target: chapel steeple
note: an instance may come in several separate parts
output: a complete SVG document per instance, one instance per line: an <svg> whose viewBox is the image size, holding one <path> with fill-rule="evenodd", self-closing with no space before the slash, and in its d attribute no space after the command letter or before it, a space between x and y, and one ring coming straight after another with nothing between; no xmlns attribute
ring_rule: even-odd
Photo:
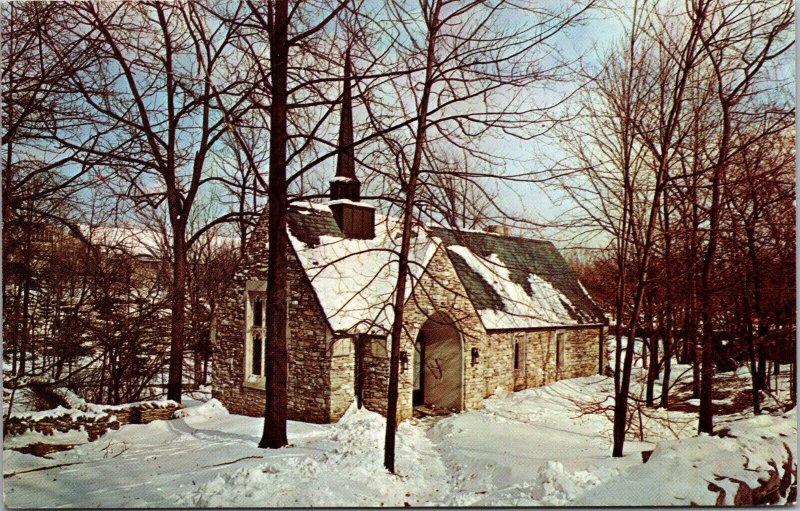
<svg viewBox="0 0 800 511"><path fill-rule="evenodd" d="M355 173L355 151L353 145L353 120L350 49L348 48L345 56L342 100L338 144L339 151L337 156L336 175L330 182L330 200L328 204L339 227L345 237L359 239L370 239L374 238L375 208L368 204L360 202L360 192L361 184Z"/></svg>
<svg viewBox="0 0 800 511"><path fill-rule="evenodd" d="M339 151L337 158L336 173L334 178L331 182L331 200L345 199L355 201L360 201L360 183L355 174L355 152L353 146L353 124L351 78L351 69L350 48L345 54L343 89L338 143Z"/></svg>

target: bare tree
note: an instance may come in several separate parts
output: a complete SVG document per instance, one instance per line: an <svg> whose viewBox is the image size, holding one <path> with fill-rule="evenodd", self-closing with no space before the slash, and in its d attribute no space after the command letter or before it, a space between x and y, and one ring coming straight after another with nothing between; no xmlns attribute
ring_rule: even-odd
<svg viewBox="0 0 800 511"><path fill-rule="evenodd" d="M777 271L779 255L782 251L777 248L787 240L795 239L788 224L794 218L793 209L790 205L794 197L794 156L786 147L793 136L788 126L773 136L761 138L733 158L725 182L729 198L726 204L727 219L723 218L723 232L730 232L721 236L721 251L737 262L734 276L722 276L724 280L735 279L740 297L735 305L740 320L734 327L744 339L744 349L747 353L752 381L752 399L754 414L761 413L760 395L766 379L766 339L770 329L778 329L780 321L777 309L781 307L791 283L777 276L783 271ZM773 120L766 116L759 122L772 124ZM754 130L745 126L745 130L758 132L764 129L763 125ZM772 229L779 229L780 235Z"/></svg>
<svg viewBox="0 0 800 511"><path fill-rule="evenodd" d="M412 70L391 83L391 92L399 100L400 111L390 112L370 105L369 116L393 158L399 172L393 177L400 192L396 202L403 225L397 263L397 282L394 295L384 466L391 472L395 472L395 440L400 346L403 334L404 309L409 275L409 255L414 227L418 220L419 191L425 175L435 173L436 151L459 150L477 160L492 161L492 152L479 145L480 136L488 137L496 131L519 137L531 136L537 123L549 126L550 119L534 106L525 103L522 96L537 83L544 83L558 75L564 68L552 59L543 58L551 67L528 65L547 52L549 39L575 22L589 8L590 4L561 11L521 7L504 1L492 6L476 3L462 4L446 0L419 4L396 2L389 4L388 11L403 32L402 38L390 37L404 42L398 46L398 60ZM495 28L492 22L514 12L523 13L532 21L511 26L505 29ZM415 121L403 130L387 133L387 126L402 125L398 117ZM460 172L459 177L468 179L480 174ZM419 19L417 26L408 19Z"/></svg>
<svg viewBox="0 0 800 511"><path fill-rule="evenodd" d="M169 218L172 271L171 294L171 336L168 397L180 402L185 329L187 254L192 244L208 229L219 223L238 217L238 212L224 214L194 232L188 231L196 201L213 178L208 167L209 157L235 116L242 111L243 97L235 94L246 81L237 75L230 45L230 32L219 26L214 26L194 4L132 3L83 3L69 4L69 15L74 25L70 32L75 38L86 31L94 34L90 48L95 58L92 67L71 73L70 80L104 132L99 143L85 151L103 158L110 191L137 211L160 211ZM224 102L226 107L224 116L219 106ZM199 80L195 69L203 70Z"/></svg>
<svg viewBox="0 0 800 511"><path fill-rule="evenodd" d="M482 178L472 177L470 166L471 159L468 154L458 158L451 158L447 155L431 154L429 164L430 172L422 176L417 204L421 217L430 219L456 229L476 229L485 226L487 222L491 221L495 211L493 205L499 195L497 191L489 189Z"/></svg>
<svg viewBox="0 0 800 511"><path fill-rule="evenodd" d="M588 128L573 139L571 146L580 170L574 181L587 183L567 191L577 200L600 195L599 206L581 204L592 222L611 233L618 248L625 241L633 252L618 259L618 285L632 269L634 292L617 294L617 316L627 310L627 345L623 366L618 368L615 414L614 456L621 456L625 436L634 344L638 331L649 354L645 403L655 405L654 385L662 362L664 366L661 405L666 407L671 383L670 366L673 350L674 313L683 315L682 349L693 362L696 390L708 403L701 406L701 431L710 432L710 396L713 376L715 327L725 323L721 301L728 298L711 291L719 287L714 278L721 215L736 192L725 191L725 177L736 158L749 144L780 131L786 110L771 103L769 90L782 82L779 60L793 45L784 31L793 18L786 6L767 2L756 5L692 1L676 11L664 11L661 6L646 6L629 31L628 45L615 52L628 73L619 74L620 91L609 87L609 100L586 106ZM631 122L632 161L606 139L592 136L594 127L605 126L608 118ZM625 76L640 84L638 97L625 95ZM693 355L702 323L703 361ZM764 125L740 135L738 130L758 119L764 119ZM629 217L628 231L613 228ZM636 101L634 110L624 109L626 99ZM600 174L605 167L610 167L613 181ZM658 354L659 336L664 344L663 357ZM625 178L631 168L636 169L629 182ZM614 56L606 68L614 70ZM604 73L596 83L604 84ZM620 128L610 133L624 133Z"/></svg>
<svg viewBox="0 0 800 511"><path fill-rule="evenodd" d="M305 113L307 108L329 105L331 110L335 103L322 97L322 103L302 96L314 92L308 81L313 81L314 71L309 69L295 76L293 64L300 49L309 51L324 30L349 3L345 0L338 2L310 2L305 5L293 4L291 10L289 0L273 0L263 6L247 1L249 11L244 19L237 22L244 27L253 27L255 31L245 44L253 51L257 80L266 97L270 98L268 109L270 122L268 196L267 206L269 245L267 277L267 306L271 315L266 334L265 422L260 447L279 448L286 445L287 395L288 252L289 244L286 219L289 203L289 186L294 177L302 174L305 169L290 177L289 171L293 158L299 155L297 150L289 154L290 139L297 140L301 153L307 141L313 139L313 133L293 134L290 129L290 110ZM255 50L260 44L268 44L269 68L259 63ZM296 102L292 99L301 96Z"/></svg>
<svg viewBox="0 0 800 511"><path fill-rule="evenodd" d="M641 71L647 65L648 49L642 40L641 8L636 1L632 14L631 25L623 42L608 56L606 65L599 74L584 70L585 79L591 84L583 91L580 107L584 114L579 118L592 120L575 129L573 122L565 126L561 138L574 159L577 173L567 173L559 178L559 183L581 211L580 216L588 216L595 225L611 236L616 267L615 280L614 320L616 324L614 377L615 391L619 392L622 358L622 342L627 296L629 292L630 253L635 233L640 227L637 223L635 198L643 186L644 165L643 148L636 131L636 119L643 117L643 98L647 86L646 75Z"/></svg>
<svg viewBox="0 0 800 511"><path fill-rule="evenodd" d="M90 54L82 49L84 37L74 40L63 36L62 16L63 6L56 4L4 4L2 8L3 26L2 68L3 126L2 140L3 156L2 208L3 214L4 336L12 351L13 372L25 371L25 361L31 324L30 294L35 272L32 268L36 226L66 226L79 239L83 237L78 225L81 218L78 193L90 183L89 174L96 160L82 153L81 148L90 147L97 142L98 129L82 128L91 118L78 100L77 93L64 84L72 71L89 66ZM20 296L11 296L10 280L21 282ZM74 147L66 147L59 141L66 136L72 139ZM69 55L69 61L58 59L59 54Z"/></svg>
<svg viewBox="0 0 800 511"><path fill-rule="evenodd" d="M718 241L722 179L727 170L732 152L736 146L734 126L740 113L736 108L759 88L759 81L766 65L782 56L795 44L789 32L794 22L794 10L784 2L742 3L717 2L702 10L696 8L691 19L699 25L701 17L706 24L699 35L715 79L714 88L722 120L719 138L714 148L711 170L711 185L712 201L709 212L710 220L708 240L703 263L700 293L700 302L702 322L702 345L703 349L699 432L713 433L713 402L711 396L714 371L713 342L713 321L711 307L711 289L713 285L714 264Z"/></svg>

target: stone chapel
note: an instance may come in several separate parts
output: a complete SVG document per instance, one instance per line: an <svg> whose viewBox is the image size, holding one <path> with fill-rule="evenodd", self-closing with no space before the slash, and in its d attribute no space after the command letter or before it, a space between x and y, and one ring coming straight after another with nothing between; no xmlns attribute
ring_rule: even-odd
<svg viewBox="0 0 800 511"><path fill-rule="evenodd" d="M400 362L398 420L410 418L415 407L444 412L481 408L483 399L499 390L514 391L562 380L605 372L604 315L579 282L576 274L551 242L512 236L497 226L488 232L455 230L433 225L418 225L411 249L411 274L406 300ZM353 148L339 152L335 176L330 183L330 200L320 204L294 203L287 214L290 241L288 367L288 415L291 420L322 423L337 421L354 401L385 415L389 374L389 334L393 318L391 307L402 225L399 219L379 214L374 206L361 201ZM216 316L213 361L213 395L233 413L257 416L264 415L265 331L270 312L266 309L267 222L264 214L246 245L244 256ZM339 142L341 148L353 144L349 66L346 62Z"/></svg>

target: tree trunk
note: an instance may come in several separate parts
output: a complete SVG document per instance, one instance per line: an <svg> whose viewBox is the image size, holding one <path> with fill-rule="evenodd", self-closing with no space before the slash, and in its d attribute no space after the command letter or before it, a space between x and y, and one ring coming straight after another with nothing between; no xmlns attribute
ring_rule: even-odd
<svg viewBox="0 0 800 511"><path fill-rule="evenodd" d="M203 366L202 368L203 357L199 347L194 351L194 366L193 370L194 374L194 382L196 389L201 385L203 378Z"/></svg>
<svg viewBox="0 0 800 511"><path fill-rule="evenodd" d="M761 334L762 330L761 326L759 326L759 335L756 336L757 354L758 361L757 368L757 379L759 388L765 390L769 390L769 381L766 376L767 370L767 359L764 347L764 335Z"/></svg>
<svg viewBox="0 0 800 511"><path fill-rule="evenodd" d="M12 164L13 158L13 137L9 137L6 145L5 166L2 173L3 185L1 193L2 197L2 255L3 291L3 337L7 334L6 326L8 320L6 307L9 302L8 292L10 288L8 283L9 273L10 226L13 214L11 203ZM15 304L15 315L14 328L15 332L12 343L12 376L18 374L17 357L19 346L19 309L20 301L18 295ZM13 71L6 74L6 91L13 91L16 87ZM14 121L14 108L6 108L6 124L11 125ZM5 69L10 69L14 67L13 51L8 53ZM10 95L5 97L6 102L11 100ZM9 11L13 11L14 7L8 6ZM9 20L11 19L11 12L8 12Z"/></svg>
<svg viewBox="0 0 800 511"><path fill-rule="evenodd" d="M653 328L650 337L650 363L647 375L646 398L646 406L650 407L654 407L654 386L658 376L659 370L659 364L658 355L659 351L658 346L658 339L655 328Z"/></svg>
<svg viewBox="0 0 800 511"><path fill-rule="evenodd" d="M288 445L286 426L288 414L288 368L287 345L288 321L288 258L289 242L287 228L288 197L286 169L287 135L287 114L288 40L288 0L275 0L270 13L271 20L270 43L270 63L271 67L269 88L272 94L272 102L270 110L270 141L268 207L268 232L269 244L267 278L267 309L269 313L266 332L265 409L263 433L259 448L279 448Z"/></svg>
<svg viewBox="0 0 800 511"><path fill-rule="evenodd" d="M755 416L761 414L760 401L760 392L761 388L759 385L759 380L757 372L756 354L754 344L755 342L752 335L751 331L747 340L749 347L750 366L752 383L752 403Z"/></svg>
<svg viewBox="0 0 800 511"><path fill-rule="evenodd" d="M666 301L663 319L663 346L664 344L663 365L662 390L660 398L659 407L664 408L668 408L669 394L671 371L673 321L672 287L673 283L672 254L669 201L670 197L667 189L664 193L663 202L663 219L664 241L665 245L664 252L665 276L666 274L665 297Z"/></svg>
<svg viewBox="0 0 800 511"><path fill-rule="evenodd" d="M625 438L631 373L633 364L637 320L643 301L649 270L653 236L659 204L660 189L662 185L663 169L667 162L664 161L656 176L656 191L652 204L642 252L642 256L635 298L628 328L628 343L626 349L620 384L620 388L615 397L612 457L622 457Z"/></svg>
<svg viewBox="0 0 800 511"><path fill-rule="evenodd" d="M641 356L642 366L643 369L649 369L649 359L648 355L649 349L649 336L642 335L642 352ZM645 324L649 324L648 323L646 318Z"/></svg>
<svg viewBox="0 0 800 511"><path fill-rule="evenodd" d="M413 215L413 193L407 193L405 204L406 210L404 214L403 234L398 264L398 282L395 290L394 317L391 335L391 347L386 429L385 441L384 464L385 468L395 474L395 436L397 424L397 410L399 378L399 360L402 335L402 325L405 299L406 279L408 268L408 255L410 247L411 231L411 223Z"/></svg>
<svg viewBox="0 0 800 511"><path fill-rule="evenodd" d="M752 314L750 301L749 276L749 272L745 272L745 283L743 287L743 296L742 300L743 306L743 315L742 322L744 333L744 337L747 344L752 386L751 391L753 411L755 415L761 414L760 403L760 389L757 365L756 346L755 336L753 330Z"/></svg>
<svg viewBox="0 0 800 511"><path fill-rule="evenodd" d="M183 360L185 317L186 263L186 253L183 229L173 225L173 278L171 308L171 335L170 358L167 398L180 403L182 391Z"/></svg>
<svg viewBox="0 0 800 511"><path fill-rule="evenodd" d="M797 367L795 357L790 364L790 403L792 407L796 406L796 402L797 396L796 397L797 389L797 384L796 380L797 376L796 367Z"/></svg>
<svg viewBox="0 0 800 511"><path fill-rule="evenodd" d="M661 393L659 406L662 408L668 408L669 402L669 394L671 371L672 345L672 329L671 320L672 322L670 311L667 315L663 341L664 345L664 367L662 379L662 393Z"/></svg>
<svg viewBox="0 0 800 511"><path fill-rule="evenodd" d="M105 351L102 358L102 363L98 387L98 393L96 397L96 403L103 403L103 394L105 386L105 380L108 363L108 351Z"/></svg>
<svg viewBox="0 0 800 511"><path fill-rule="evenodd" d="M355 347L354 390L357 408L361 409L363 406L364 370L364 354L366 339L364 335L357 335L355 339L356 342Z"/></svg>
<svg viewBox="0 0 800 511"><path fill-rule="evenodd" d="M28 275L26 275L24 280L22 310L22 322L19 351L20 355L19 357L18 376L26 375L26 351L29 347L29 318L30 296L30 279ZM33 353L31 351L31 357L33 357Z"/></svg>
<svg viewBox="0 0 800 511"><path fill-rule="evenodd" d="M687 345L692 366L692 399L699 399L700 391L699 357L697 351L697 333L698 329L697 312L697 278L695 264L698 258L698 236L700 225L699 201L697 193L698 186L698 164L694 164L690 191L692 199L690 238L690 246L688 283L689 305L687 328ZM699 153L700 148L694 147L695 153Z"/></svg>
<svg viewBox="0 0 800 511"><path fill-rule="evenodd" d="M727 163L727 151L730 134L730 119L729 108L723 107L723 132L719 157L713 170L712 185L712 202L710 212L709 239L703 266L700 294L701 300L701 315L703 323L702 334L702 363L700 397L699 426L699 431L709 434L713 434L713 417L714 413L712 395L714 368L714 346L711 304L711 289L713 281L714 258L716 254L719 227L721 184L721 180L724 168Z"/></svg>
<svg viewBox="0 0 800 511"><path fill-rule="evenodd" d="M428 112L434 62L441 4L437 0L432 7L433 11L429 20L426 62L426 70L421 98L417 109L418 119L413 159L409 171L409 178L406 185L403 215L403 229L398 264L398 279L394 299L394 315L391 336L391 350L384 460L384 466L389 471L395 474L395 438L397 423L397 410L399 375L399 361L402 332L406 282L409 264L408 259L411 239L417 181L421 166L422 155L426 139Z"/></svg>

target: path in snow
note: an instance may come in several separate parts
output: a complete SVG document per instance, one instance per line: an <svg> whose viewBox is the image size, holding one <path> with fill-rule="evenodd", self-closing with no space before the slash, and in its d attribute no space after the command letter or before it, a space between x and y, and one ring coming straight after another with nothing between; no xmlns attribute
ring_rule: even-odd
<svg viewBox="0 0 800 511"><path fill-rule="evenodd" d="M583 395L592 398L607 391L605 378L591 377L564 381L543 387L499 395L485 400L483 410L465 412L449 417L435 425L428 433L447 468L452 489L451 495L442 504L458 506L469 505L502 505L511 506L556 505L568 503L584 491L617 474L623 469L642 462L639 452L651 445L634 442L627 443L627 457L620 459L610 458L610 422L604 417L596 415L580 417L577 407L566 397Z"/></svg>
<svg viewBox="0 0 800 511"><path fill-rule="evenodd" d="M497 395L484 401L483 410L463 412L437 421L402 422L397 433L397 477L383 469L384 418L373 412L351 409L339 423L320 425L289 421L288 430L291 447L268 451L257 448L264 419L231 415L214 400L204 404L190 403L182 418L143 425L127 425L92 442L43 458L4 449L5 505L16 508L49 507L227 507L334 506L507 505L567 505L599 485L621 480L629 469L640 471L642 450L651 450L654 444L626 441L624 458L611 458L611 422L603 414L581 414L575 395L590 403L611 395L613 381L597 376L563 381L535 389ZM651 441L670 437L657 421L647 425ZM695 416L671 411L671 416L690 424ZM694 428L688 427L680 435L694 436Z"/></svg>

